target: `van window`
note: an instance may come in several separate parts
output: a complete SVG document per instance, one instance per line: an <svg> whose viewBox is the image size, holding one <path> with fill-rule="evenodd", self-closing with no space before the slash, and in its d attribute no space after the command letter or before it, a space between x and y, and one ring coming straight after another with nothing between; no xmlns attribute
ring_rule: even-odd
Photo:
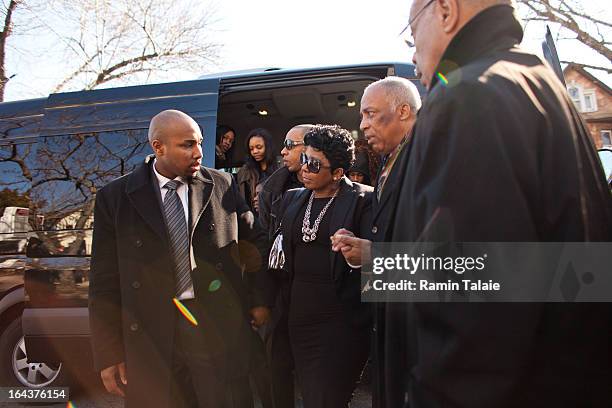
<svg viewBox="0 0 612 408"><path fill-rule="evenodd" d="M37 226L32 245L40 241L36 249L38 256L75 256L89 255L91 250L91 230L93 226L93 212L96 192L111 181L130 172L151 153L148 143L146 129L129 130L43 137L39 139L36 155L37 165L33 173L31 196L35 215L44 221Z"/></svg>
<svg viewBox="0 0 612 408"><path fill-rule="evenodd" d="M20 140L1 140L0 145L0 184L0 254L6 255L23 253L25 246L28 231L32 230L30 223L30 204L31 176L34 166L36 145L33 139L24 139Z"/></svg>

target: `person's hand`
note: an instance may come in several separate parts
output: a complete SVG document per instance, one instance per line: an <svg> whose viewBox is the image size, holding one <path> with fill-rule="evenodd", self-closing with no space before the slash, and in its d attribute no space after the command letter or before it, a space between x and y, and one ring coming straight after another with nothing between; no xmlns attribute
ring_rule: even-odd
<svg viewBox="0 0 612 408"><path fill-rule="evenodd" d="M124 393L117 382L117 375L121 381L123 385L127 385L127 381L125 361L120 363L106 368L101 371L100 375L104 385L106 389L109 393L125 397Z"/></svg>
<svg viewBox="0 0 612 408"><path fill-rule="evenodd" d="M345 246L350 246L349 241L341 239L344 237L355 237L354 233L346 229L342 228L337 231L330 237L332 244L332 250L336 252L340 251Z"/></svg>
<svg viewBox="0 0 612 408"><path fill-rule="evenodd" d="M251 316L251 320L250 322L253 329L257 329L265 324L270 321L270 308L263 306L258 306L258 307L251 308L249 312Z"/></svg>
<svg viewBox="0 0 612 408"><path fill-rule="evenodd" d="M254 214L250 211L246 211L240 215L240 218L247 224L250 229L252 229L254 224L255 220Z"/></svg>
<svg viewBox="0 0 612 408"><path fill-rule="evenodd" d="M332 250L336 252L341 252L348 264L354 267L360 267L364 261L370 259L371 249L371 241L365 239L357 238L352 232L342 228L337 231L331 238L332 246Z"/></svg>

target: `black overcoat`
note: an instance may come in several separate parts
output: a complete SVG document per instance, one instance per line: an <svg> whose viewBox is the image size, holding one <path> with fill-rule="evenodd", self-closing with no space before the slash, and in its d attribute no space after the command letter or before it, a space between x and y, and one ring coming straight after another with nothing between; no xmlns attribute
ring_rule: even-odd
<svg viewBox="0 0 612 408"><path fill-rule="evenodd" d="M379 184L377 179L374 188L374 192L372 196L371 225L367 238L375 242L381 242L388 241L389 237L387 236L389 229L390 219L394 212L393 208L397 201L398 185L401 179L402 173L398 166L394 165L388 175L379 199L376 198L376 192ZM397 163L401 162L402 157L406 154L406 147L404 145L397 158ZM384 165L382 162L378 173L382 172ZM411 137L411 134L406 136Z"/></svg>
<svg viewBox="0 0 612 408"><path fill-rule="evenodd" d="M453 38L437 70L447 82L434 78L431 90L418 116L414 136L401 166L402 177L390 235L393 241L518 242L612 241L612 200L592 142L563 85L540 59L517 48L523 32L510 6L495 6L477 15ZM612 399L612 308L610 304L478 304L390 303L386 305L384 393L376 398L380 407L543 407L609 406Z"/></svg>
<svg viewBox="0 0 612 408"><path fill-rule="evenodd" d="M110 183L99 191L96 198L89 301L90 320L95 368L100 370L122 361L126 361L128 382L126 404L130 407L169 407L172 352L176 319L182 317L173 303L175 280L161 201L150 161L137 167L133 172ZM205 314L198 323L197 330L204 330L208 349L221 377L229 379L246 375L248 369L250 328L247 314L248 308L266 303L257 295L265 277L260 271L267 241L265 232L256 226L251 230L240 224L236 212L240 204L239 194L229 174L202 167L189 185L190 225L193 255L197 266L192 272L196 298ZM238 241L239 231L245 239L251 262L244 278ZM219 279L221 288L210 290L210 283Z"/></svg>
<svg viewBox="0 0 612 408"><path fill-rule="evenodd" d="M376 192L379 187L379 180L376 180L374 191L372 195L371 227L367 234L366 238L374 242L386 242L390 241L389 234L393 216L395 212L393 207L396 206L399 188L399 183L402 177L402 170L399 165L408 151L407 146L404 145L397 158L396 164L390 170L379 200L376 196ZM385 356L385 338L381 335L377 335L377 332L384 333L385 327L385 304L381 302L372 303L373 323L373 329L374 333L371 350L372 392L374 396L381 396L383 393L385 377L385 368L384 364ZM377 401L376 407L382 406L381 401ZM383 163L382 162L378 174L382 171ZM412 138L412 132L407 136Z"/></svg>

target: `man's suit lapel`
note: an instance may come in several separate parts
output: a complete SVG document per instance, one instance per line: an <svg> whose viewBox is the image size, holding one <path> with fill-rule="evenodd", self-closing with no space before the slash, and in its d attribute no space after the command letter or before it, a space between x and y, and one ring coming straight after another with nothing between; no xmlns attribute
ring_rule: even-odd
<svg viewBox="0 0 612 408"><path fill-rule="evenodd" d="M152 160L148 163L144 163L137 167L129 176L126 188L127 195L130 201L138 213L158 236L166 242L168 239L164 218L161 208L160 201L156 192L154 183L158 181L153 178L152 169Z"/></svg>
<svg viewBox="0 0 612 408"><path fill-rule="evenodd" d="M214 183L210 174L205 168L201 168L201 170L193 177L189 186L190 226L191 235L195 229L197 224L205 208L206 208L210 201L214 185Z"/></svg>
<svg viewBox="0 0 612 408"><path fill-rule="evenodd" d="M403 155L405 155L408 149L405 144L388 176L388 179L385 184L379 201L376 199L376 193L378 186L378 181L377 181L373 199L374 203L373 207L372 224L374 225L385 208L393 194L394 191L397 187L400 176L400 169L403 167L399 165L402 160ZM379 173L382 171L382 164Z"/></svg>
<svg viewBox="0 0 612 408"><path fill-rule="evenodd" d="M394 169L392 169L391 174L388 176L389 178L385 184L384 188L381 195L380 200L377 200L375 191L374 195L373 200L377 201L374 206L374 212L372 220L373 225L377 221L388 200L391 198L392 192L395 187L395 183L396 179Z"/></svg>

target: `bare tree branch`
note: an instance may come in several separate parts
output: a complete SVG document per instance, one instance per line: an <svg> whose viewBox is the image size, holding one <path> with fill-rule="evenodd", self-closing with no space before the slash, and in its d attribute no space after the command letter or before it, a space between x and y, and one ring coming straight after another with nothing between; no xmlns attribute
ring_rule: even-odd
<svg viewBox="0 0 612 408"><path fill-rule="evenodd" d="M50 91L58 92L97 88L110 82L143 83L159 78L158 74L174 69L199 73L217 63L220 44L210 39L215 21L215 11L211 0L205 4L197 0L179 0L175 3L164 0L4 0L0 16L0 26L4 27L0 34L0 101L3 100L6 85L10 78L6 73L6 47L21 55L28 50L14 48L12 37L19 34L33 37L40 34L53 39L53 49L39 50L62 61L48 63L63 66L65 75L56 79ZM19 81L20 87L28 87L28 83ZM47 94L44 89L36 89L37 93Z"/></svg>
<svg viewBox="0 0 612 408"><path fill-rule="evenodd" d="M55 88L54 92L76 89L93 89L112 81L132 81L137 78L148 79L153 73L175 69L184 69L200 72L208 65L217 61L220 45L208 39L214 14L199 3L192 4L189 0L179 3L171 3L161 0L117 0L113 1L87 0L73 0L68 7L72 10L77 10L76 14L67 13L68 19L73 18L76 31L70 31L63 41L67 43L75 42L83 45L82 50L75 52L75 48L67 48L66 52L74 58L75 66L70 72ZM68 0L58 0L68 4Z"/></svg>
<svg viewBox="0 0 612 408"><path fill-rule="evenodd" d="M612 28L612 24L608 21L606 21L600 20L591 15L588 15L578 11L574 8L569 5L566 1L562 1L561 4L567 8L568 13L573 15L579 17L583 18L599 25L608 26L606 27Z"/></svg>
<svg viewBox="0 0 612 408"><path fill-rule="evenodd" d="M90 57L78 68L53 89L52 92L55 93L62 89L64 86L81 74L90 71L88 68L92 62L99 54L95 54Z"/></svg>
<svg viewBox="0 0 612 408"><path fill-rule="evenodd" d="M606 40L605 31L612 29L612 22L602 20L593 15L588 14L579 9L580 7L567 0L518 0L518 2L526 7L529 13L525 18L526 21L544 21L558 25L563 30L567 33L571 33L570 39L576 40L590 48L597 53L612 63L612 50L610 47L610 41ZM610 66L607 67L603 66L586 65L586 67L610 72ZM568 38L566 35L560 39Z"/></svg>
<svg viewBox="0 0 612 408"><path fill-rule="evenodd" d="M154 59L158 57L157 53L152 54L144 55L119 62L116 64L108 68L101 71L98 75L95 81L90 85L85 88L88 89L92 89L96 87L105 82L107 82L112 79L119 78L120 76L115 75L115 78L111 78L111 74L116 71L120 69L136 63ZM129 73L137 72L138 71L133 71Z"/></svg>
<svg viewBox="0 0 612 408"><path fill-rule="evenodd" d="M10 146L11 152L10 156L5 158L0 158L0 162L12 162L16 163L19 167L24 178L31 182L33 178L30 170L25 161L25 157L29 154L29 150L24 154L20 154L18 151L18 145L14 144Z"/></svg>

